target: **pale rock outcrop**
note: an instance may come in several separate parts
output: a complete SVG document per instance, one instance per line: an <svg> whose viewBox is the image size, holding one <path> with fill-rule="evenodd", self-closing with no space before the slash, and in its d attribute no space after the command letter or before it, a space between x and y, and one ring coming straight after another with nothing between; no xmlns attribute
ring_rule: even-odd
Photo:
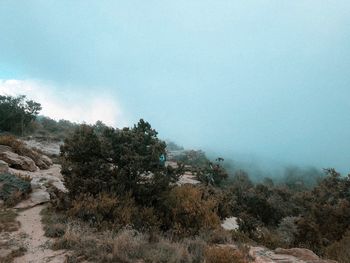
<svg viewBox="0 0 350 263"><path fill-rule="evenodd" d="M52 162L50 158L45 155L39 155L41 156L37 157L35 162L37 166L41 169L48 169L52 164Z"/></svg>
<svg viewBox="0 0 350 263"><path fill-rule="evenodd" d="M25 140L24 143L31 148L39 149L40 151L46 155L51 156L58 156L60 152L60 147L63 143L64 142L41 141L30 139L32 140Z"/></svg>
<svg viewBox="0 0 350 263"><path fill-rule="evenodd" d="M53 163L51 159L47 156L46 155L42 155L41 158L43 162L47 165L48 165L49 168L52 164L53 166Z"/></svg>
<svg viewBox="0 0 350 263"><path fill-rule="evenodd" d="M41 169L48 169L53 163L49 157L34 150L29 148L26 149L23 154L19 154L12 149L10 146L0 145L0 159L8 163L10 167L17 169L26 170L31 172L36 171L38 167Z"/></svg>
<svg viewBox="0 0 350 263"><path fill-rule="evenodd" d="M38 168L33 160L28 157L24 156L21 156L11 151L0 151L0 160L2 160L6 162L11 167L17 169L19 169L33 172L37 170Z"/></svg>
<svg viewBox="0 0 350 263"><path fill-rule="evenodd" d="M36 188L38 189L34 189L30 195L29 198L19 203L15 208L20 209L25 209L33 207L37 205L45 203L49 201L50 201L50 196L48 192L47 193L46 188Z"/></svg>
<svg viewBox="0 0 350 263"><path fill-rule="evenodd" d="M229 230L238 230L239 226L237 221L237 217L231 217L227 218L223 221L221 225L223 229L231 231Z"/></svg>
<svg viewBox="0 0 350 263"><path fill-rule="evenodd" d="M299 248L286 249L278 248L274 251L268 249L263 247L250 247L249 253L250 257L254 259L253 263L284 263L288 262L299 263L337 263L336 261L330 260L325 260L321 259L315 254L311 251L307 249Z"/></svg>
<svg viewBox="0 0 350 263"><path fill-rule="evenodd" d="M278 254L290 255L295 257L306 262L315 263L336 263L336 261L330 260L325 260L321 259L312 251L307 249L299 248L292 248L288 249L279 248L275 249L275 253Z"/></svg>
<svg viewBox="0 0 350 263"><path fill-rule="evenodd" d="M13 151L11 147L3 145L0 145L0 153L5 152L12 152Z"/></svg>

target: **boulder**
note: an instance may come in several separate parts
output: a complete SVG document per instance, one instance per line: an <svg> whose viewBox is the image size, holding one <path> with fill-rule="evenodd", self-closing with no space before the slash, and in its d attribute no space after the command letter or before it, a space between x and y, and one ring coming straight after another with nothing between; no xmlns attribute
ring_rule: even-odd
<svg viewBox="0 0 350 263"><path fill-rule="evenodd" d="M231 217L227 218L223 221L221 225L223 229L231 231L229 230L238 230L239 226L238 224L237 217Z"/></svg>
<svg viewBox="0 0 350 263"><path fill-rule="evenodd" d="M7 163L1 160L0 161L0 174L4 173L8 173L9 169L9 167Z"/></svg>
<svg viewBox="0 0 350 263"><path fill-rule="evenodd" d="M46 155L42 155L41 158L44 163L49 166L53 165L53 163L51 159L47 156Z"/></svg>
<svg viewBox="0 0 350 263"><path fill-rule="evenodd" d="M2 160L6 162L11 167L17 169L29 171L33 172L37 170L38 169L33 160L28 157L23 156L19 156L19 155L11 151L2 151L2 153L0 149L0 160Z"/></svg>
<svg viewBox="0 0 350 263"><path fill-rule="evenodd" d="M39 189L34 189L27 200L22 201L22 202L15 206L16 209L25 209L33 207L37 205L45 203L49 201L50 201L50 196L46 189L41 188Z"/></svg>
<svg viewBox="0 0 350 263"><path fill-rule="evenodd" d="M293 256L299 260L302 260L309 263L336 263L336 261L332 260L321 259L312 251L308 249L300 248L292 248L288 249L279 248L275 249L275 253L278 254L289 255Z"/></svg>
<svg viewBox="0 0 350 263"><path fill-rule="evenodd" d="M12 148L8 146L2 145L0 145L0 153L5 152L13 152Z"/></svg>
<svg viewBox="0 0 350 263"><path fill-rule="evenodd" d="M52 164L52 163L51 159L46 156L39 153L35 150L34 149L26 148L26 150L21 154L19 155L27 157L31 159L35 162L35 165L39 167L41 169L48 169Z"/></svg>
<svg viewBox="0 0 350 263"><path fill-rule="evenodd" d="M49 164L48 166L41 158L37 158L35 161L35 163L40 169L44 169L45 170L49 168Z"/></svg>
<svg viewBox="0 0 350 263"><path fill-rule="evenodd" d="M37 166L41 169L49 169L49 168L53 163L52 161L48 156L44 155L38 155L40 156L36 158L35 162Z"/></svg>
<svg viewBox="0 0 350 263"><path fill-rule="evenodd" d="M288 262L309 263L337 263L337 261L320 259L317 255L310 250L301 248L296 248L286 249L278 248L273 251L268 249L264 247L255 247L251 246L249 252L250 257L254 259L253 263L284 263Z"/></svg>
<svg viewBox="0 0 350 263"><path fill-rule="evenodd" d="M319 258L315 253L310 250L301 248L293 248L289 249L277 248L276 250L275 248L275 253L280 254L290 255L295 257L301 260L318 260Z"/></svg>

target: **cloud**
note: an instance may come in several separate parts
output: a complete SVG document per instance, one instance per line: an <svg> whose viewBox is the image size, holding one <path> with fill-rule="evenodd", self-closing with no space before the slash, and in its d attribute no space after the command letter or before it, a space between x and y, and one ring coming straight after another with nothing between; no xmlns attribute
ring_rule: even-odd
<svg viewBox="0 0 350 263"><path fill-rule="evenodd" d="M107 95L100 95L98 96L87 93L88 94L78 94L73 91L68 93L59 92L59 89L53 85L34 80L2 79L0 79L0 94L15 96L22 94L42 104L42 109L41 114L57 120L62 119L66 119L75 122L85 122L90 124L94 123L99 119L108 125L120 127L124 126L128 123L124 117L123 113L120 106L114 98L113 100Z"/></svg>

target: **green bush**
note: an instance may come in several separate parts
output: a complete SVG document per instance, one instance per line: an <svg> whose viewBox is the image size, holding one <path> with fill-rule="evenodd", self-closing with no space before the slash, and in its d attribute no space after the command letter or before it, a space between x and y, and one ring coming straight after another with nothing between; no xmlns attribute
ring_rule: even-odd
<svg viewBox="0 0 350 263"><path fill-rule="evenodd" d="M28 194L31 192L31 186L30 181L26 178L21 178L11 174L0 174L0 199L4 200L7 205L12 206L14 205L22 199Z"/></svg>
<svg viewBox="0 0 350 263"><path fill-rule="evenodd" d="M26 100L26 96L22 95L16 97L8 96L0 96L0 116L3 116L0 120L0 131L4 131L11 132L19 134L23 134L28 127L31 122L34 121L41 109L41 105L31 100Z"/></svg>
<svg viewBox="0 0 350 263"><path fill-rule="evenodd" d="M160 155L165 153L165 143L161 141L157 138L157 132L151 128L150 124L140 119L140 122L131 129L125 128L121 130L110 128L105 128L97 132L93 126L81 125L74 133L74 134L66 139L64 144L61 148L62 166L62 173L64 177L66 187L69 191L71 197L79 196L81 194L88 193L96 195L102 192L113 193L121 196L130 193L137 203L142 205L153 206L158 204L163 193L169 190L178 177L178 171L170 167L166 167L161 164L159 160Z"/></svg>

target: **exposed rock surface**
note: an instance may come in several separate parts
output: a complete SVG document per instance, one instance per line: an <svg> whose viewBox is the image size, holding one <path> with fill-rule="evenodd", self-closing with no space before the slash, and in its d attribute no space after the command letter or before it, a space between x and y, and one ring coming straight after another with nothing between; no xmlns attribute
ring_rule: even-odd
<svg viewBox="0 0 350 263"><path fill-rule="evenodd" d="M198 184L201 182L199 181L198 181L196 177L193 173L189 171L185 171L183 175L181 175L177 183L178 185L189 184ZM178 167L177 162L172 161L168 161L164 164L167 166L171 166L171 167L176 169ZM188 166L187 168L189 168Z"/></svg>
<svg viewBox="0 0 350 263"><path fill-rule="evenodd" d="M223 229L228 230L237 230L239 227L237 220L237 217L231 217L227 218L223 221L221 225Z"/></svg>
<svg viewBox="0 0 350 263"><path fill-rule="evenodd" d="M46 155L42 155L41 157L41 161L46 164L46 165L50 167L52 164L53 166L53 163L51 159L47 156Z"/></svg>
<svg viewBox="0 0 350 263"><path fill-rule="evenodd" d="M249 255L253 258L255 263L336 263L336 261L330 260L325 260L321 259L315 254L311 251L307 249L297 248L287 249L283 249L279 248L274 251L268 249L263 247L250 247Z"/></svg>
<svg viewBox="0 0 350 263"><path fill-rule="evenodd" d="M6 162L10 167L18 169L25 170L33 172L37 170L38 170L38 168L33 160L28 157L22 156L19 155L11 151L0 151L0 160L2 160Z"/></svg>
<svg viewBox="0 0 350 263"><path fill-rule="evenodd" d="M61 166L57 164L53 164L49 169L45 170L38 170L34 172L24 171L14 169L10 168L9 171L11 173L15 173L28 176L32 179L31 182L32 189L36 189L40 188L45 189L47 184L51 184L57 188L61 191L65 192L67 191L63 183L63 177L61 173Z"/></svg>
<svg viewBox="0 0 350 263"><path fill-rule="evenodd" d="M61 146L62 142L57 142L43 141L31 140L33 139L24 141L25 142L27 146L38 149L46 155L51 156L58 156L60 152L60 144Z"/></svg>
<svg viewBox="0 0 350 263"><path fill-rule="evenodd" d="M29 198L16 205L15 208L20 209L30 208L40 204L46 203L46 202L50 201L50 196L48 192L47 192L45 188L39 188L34 190L33 190Z"/></svg>
<svg viewBox="0 0 350 263"><path fill-rule="evenodd" d="M26 176L28 176L32 179L31 182L32 193L30 194L28 199L23 201L16 206L16 208L21 208L21 209L33 207L39 204L47 203L50 199L50 195L47 191L47 186L51 184L58 189L63 192L67 191L63 183L63 178L60 172L61 166L54 163L49 169L45 170L39 170L35 172L23 171L10 168L9 172L14 174L14 173Z"/></svg>
<svg viewBox="0 0 350 263"><path fill-rule="evenodd" d="M12 152L12 148L8 146L2 145L0 145L0 153L5 152Z"/></svg>
<svg viewBox="0 0 350 263"><path fill-rule="evenodd" d="M10 147L4 145L0 145L0 160L2 160L9 164L10 167L17 169L32 171L36 171L38 167L41 169L47 169L53 164L51 159L47 156L35 150L30 147L24 145L20 152L16 151Z"/></svg>

